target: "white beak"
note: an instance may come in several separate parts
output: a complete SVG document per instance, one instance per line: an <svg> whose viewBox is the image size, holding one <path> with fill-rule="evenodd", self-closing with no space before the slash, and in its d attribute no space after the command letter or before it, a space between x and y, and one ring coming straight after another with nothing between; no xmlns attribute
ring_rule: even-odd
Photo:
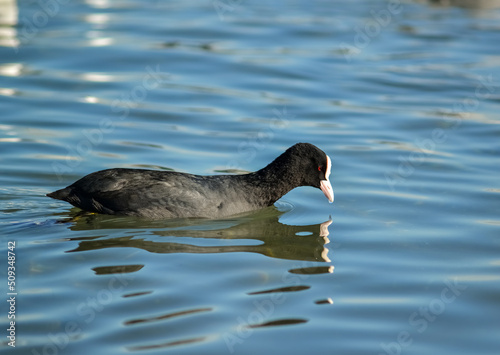
<svg viewBox="0 0 500 355"><path fill-rule="evenodd" d="M321 180L320 183L320 188L323 192L331 204L334 200L334 194L329 178L331 171L331 161L328 155L327 156L327 166L325 174L325 180Z"/></svg>

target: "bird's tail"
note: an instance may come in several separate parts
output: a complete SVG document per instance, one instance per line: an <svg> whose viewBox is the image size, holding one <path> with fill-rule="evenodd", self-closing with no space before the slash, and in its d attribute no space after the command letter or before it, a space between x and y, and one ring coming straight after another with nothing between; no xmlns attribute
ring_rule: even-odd
<svg viewBox="0 0 500 355"><path fill-rule="evenodd" d="M55 191L47 194L46 196L47 196L54 199L62 200L66 200L69 195L71 191L71 188L67 187L66 188Z"/></svg>

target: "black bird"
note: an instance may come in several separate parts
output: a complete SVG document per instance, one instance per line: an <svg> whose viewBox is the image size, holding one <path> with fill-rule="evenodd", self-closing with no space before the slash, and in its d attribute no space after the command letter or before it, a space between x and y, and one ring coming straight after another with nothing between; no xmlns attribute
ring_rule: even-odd
<svg viewBox="0 0 500 355"><path fill-rule="evenodd" d="M329 178L331 170L331 159L321 150L310 143L297 143L288 149L267 166L255 172L241 175L220 175L206 176L175 172L140 169L114 168L91 173L66 188L47 194L48 197L65 201L86 211L114 215L123 215L145 217L154 219L196 217L219 218L271 206L286 193L299 186L311 186L321 189L331 203L335 198Z"/></svg>

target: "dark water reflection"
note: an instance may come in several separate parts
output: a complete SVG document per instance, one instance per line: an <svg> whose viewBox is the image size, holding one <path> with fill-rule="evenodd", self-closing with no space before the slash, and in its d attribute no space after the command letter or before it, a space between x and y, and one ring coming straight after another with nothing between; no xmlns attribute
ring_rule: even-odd
<svg viewBox="0 0 500 355"><path fill-rule="evenodd" d="M193 253L191 254L250 252L281 259L311 261L329 262L328 249L324 246L330 242L328 226L332 223L332 219L319 224L301 226L285 225L278 220L282 213L273 207L248 216L222 220L203 220L197 219L189 220L155 221L86 214L72 218L69 228L76 231L89 230L99 231L99 235L80 237L69 239L79 241L78 247L67 252L78 252L110 248L138 248L153 253L167 254L172 253ZM106 230L115 230L122 229L127 232L126 236L110 238L106 236ZM202 239L213 239L215 245L207 245L198 241ZM174 241L165 241L161 239L175 237ZM146 227L150 236L145 237L144 231ZM185 238L189 238L189 243L184 242ZM122 272L118 267L117 272Z"/></svg>
<svg viewBox="0 0 500 355"><path fill-rule="evenodd" d="M500 0L418 0L415 2L426 3L433 5L444 6L453 6L474 9L485 9L496 8L500 7Z"/></svg>
<svg viewBox="0 0 500 355"><path fill-rule="evenodd" d="M241 332L268 331L310 323L312 317L302 310L284 313L284 302L307 300L307 305L315 307L333 303L330 298L321 298L332 294L322 292L317 280L319 276L334 273L328 254L331 219L319 224L300 226L285 225L279 221L284 212L273 207L250 214L219 220L193 219L158 221L90 214L73 209L66 217L55 222L57 227L65 227L78 235L60 240L66 247L64 255L84 261L93 272L85 282L103 284L105 291L97 289L97 300L100 293L114 293L117 288L116 314L112 320L114 326L120 325L121 333L115 337L128 352L140 353L147 351L177 349L183 346L208 346L214 338L209 329L218 328L217 332L230 339ZM278 263L283 267L274 269L246 262L229 264L221 259L215 272L204 270L204 260L215 260L208 254L225 254L231 260L238 257L228 253L251 253L266 256L259 264ZM114 248L131 248L148 252L127 254L117 250L105 252ZM240 318L234 319L234 309L240 309ZM118 255L134 255L129 259L122 259ZM75 246L68 251L66 243ZM257 271L258 279L250 277ZM229 284L234 291L226 291ZM195 271L198 277L190 278ZM150 257L150 252L160 257ZM175 260L183 260L178 265ZM239 271L235 275L233 268Z"/></svg>
<svg viewBox="0 0 500 355"><path fill-rule="evenodd" d="M117 274L130 273L135 272L140 270L145 266L143 265L120 265L118 266L113 266L97 267L93 268L94 271L96 275L104 275Z"/></svg>

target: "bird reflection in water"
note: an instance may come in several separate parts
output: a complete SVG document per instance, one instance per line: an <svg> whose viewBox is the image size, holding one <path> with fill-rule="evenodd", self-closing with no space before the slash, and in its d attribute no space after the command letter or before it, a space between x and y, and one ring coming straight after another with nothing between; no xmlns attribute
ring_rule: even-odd
<svg viewBox="0 0 500 355"><path fill-rule="evenodd" d="M192 220L145 221L128 217L119 217L102 215L82 214L63 223L70 229L76 231L85 231L85 236L69 239L78 242L78 246L68 252L78 252L111 248L132 248L145 250L151 253L165 254L174 253L221 253L244 252L258 253L269 257L297 261L286 273L294 276L281 283L263 283L249 285L243 288L243 293L237 297L238 302L272 302L272 300L284 300L295 294L306 291L313 287L313 283L304 282L315 275L332 273L334 268L328 256L329 227L332 223L331 219L319 224L300 226L285 225L278 220L283 213L273 206L252 214L219 220L196 219ZM217 316L217 307L209 302L173 304L167 300L144 313L131 313L124 317L122 324L129 329L140 327L169 327L177 321L188 319L209 319ZM167 336L159 342L156 338L149 341L143 339L126 348L131 352L162 349L209 341L212 334L192 334L187 330L175 336ZM268 314L259 321L250 321L244 326L250 331L257 328L266 329L304 324L310 321L308 316L299 314L288 315ZM129 275L144 269L144 264L131 264L130 265L98 266L92 268L96 275L122 274ZM132 300L150 295L155 289L135 289L121 296ZM332 298L309 299L316 305L333 304ZM227 326L222 328L229 335L234 327L232 317ZM248 318L255 310L247 314L242 312L241 317Z"/></svg>
<svg viewBox="0 0 500 355"><path fill-rule="evenodd" d="M213 253L246 252L259 253L273 258L308 261L330 262L326 245L330 242L328 226L332 223L331 219L323 223L303 226L286 225L279 222L279 216L283 213L272 207L249 215L219 220L194 219L190 220L149 221L128 218L99 215L85 215L71 219L70 230L99 230L98 235L70 239L79 241L78 247L68 252L76 252L109 248L138 248L154 253ZM124 236L109 238L105 237L105 229L124 229ZM213 245L207 246L206 240L200 246L193 242L193 238L213 239ZM129 235L134 228L138 230L137 235ZM189 238L189 244L183 242L183 238ZM147 240L143 231L148 228ZM232 245L228 245L227 240L235 241Z"/></svg>

